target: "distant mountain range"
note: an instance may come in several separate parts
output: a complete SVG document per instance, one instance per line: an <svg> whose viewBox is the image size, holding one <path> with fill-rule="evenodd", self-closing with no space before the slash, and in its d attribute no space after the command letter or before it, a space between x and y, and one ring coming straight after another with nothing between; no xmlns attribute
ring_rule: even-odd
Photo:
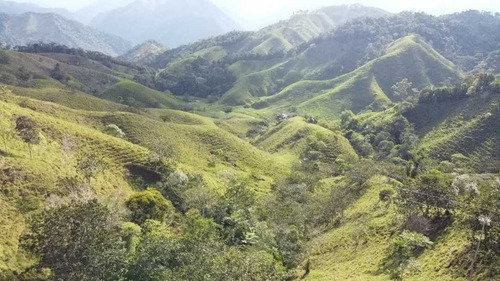
<svg viewBox="0 0 500 281"><path fill-rule="evenodd" d="M0 13L9 14L21 14L29 12L36 13L55 13L63 16L69 19L75 19L78 17L74 13L62 8L49 8L41 7L35 4L10 1L0 1Z"/></svg>
<svg viewBox="0 0 500 281"><path fill-rule="evenodd" d="M349 5L331 6L312 11L306 11L298 12L288 19L266 27L254 32L234 32L213 38L206 39L184 46L172 49L163 54L154 62L154 66L160 68L164 67L176 59L201 51L206 54L209 49L219 54L220 58L250 55L255 55L266 56L276 54L281 54L295 48L324 33L332 30L350 20L369 17L379 17L389 15L390 13L378 8L369 7L357 5Z"/></svg>
<svg viewBox="0 0 500 281"><path fill-rule="evenodd" d="M135 0L97 0L75 12L77 19L81 22L85 24L89 24L97 15L103 14L115 9L123 7L129 4Z"/></svg>
<svg viewBox="0 0 500 281"><path fill-rule="evenodd" d="M30 12L17 15L15 14L0 14L0 42L12 46L23 45L40 42L49 43L55 43L74 48L81 48L87 50L98 51L113 56L121 55L131 48L131 44L127 41L119 37L107 34L90 27L84 25L78 22L70 20L60 15L48 13L44 14Z"/></svg>
<svg viewBox="0 0 500 281"><path fill-rule="evenodd" d="M120 36L136 44L140 44L148 40L153 39L169 47L174 47L208 37L222 34L232 30L238 29L238 24L216 6L208 0L137 0L132 3L124 7L113 10L98 16L89 24L105 32Z"/></svg>

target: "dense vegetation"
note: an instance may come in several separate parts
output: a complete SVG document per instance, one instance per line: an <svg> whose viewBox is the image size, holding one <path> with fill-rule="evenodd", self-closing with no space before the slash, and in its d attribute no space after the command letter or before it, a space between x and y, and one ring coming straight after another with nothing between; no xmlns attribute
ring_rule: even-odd
<svg viewBox="0 0 500 281"><path fill-rule="evenodd" d="M356 19L286 53L231 51L231 46L288 24L284 22L257 33L233 33L170 50L157 58L162 68L138 67L98 54L51 44L36 44L0 52L0 280L18 281L67 280L156 280L496 280L500 275L500 170L500 84L497 64L499 15L471 12L439 17L409 12L388 17Z"/></svg>

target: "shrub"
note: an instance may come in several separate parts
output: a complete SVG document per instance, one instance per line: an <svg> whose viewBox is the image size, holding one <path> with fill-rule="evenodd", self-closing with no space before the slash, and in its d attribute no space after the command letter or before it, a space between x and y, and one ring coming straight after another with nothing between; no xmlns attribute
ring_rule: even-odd
<svg viewBox="0 0 500 281"><path fill-rule="evenodd" d="M434 244L426 236L419 233L408 231L404 231L403 233L394 239L392 245L391 249L391 253L392 257L400 261L407 260L418 255L424 250L431 247Z"/></svg>
<svg viewBox="0 0 500 281"><path fill-rule="evenodd" d="M253 103L251 106L252 108L257 109L262 109L270 106L269 102L265 101L260 101Z"/></svg>
<svg viewBox="0 0 500 281"><path fill-rule="evenodd" d="M126 202L126 206L130 209L131 213L131 221L132 221L138 224L142 224L147 220L153 220L164 221L175 212L171 202L166 199L160 192L152 188L149 188L144 191L137 193L128 198Z"/></svg>
<svg viewBox="0 0 500 281"><path fill-rule="evenodd" d="M10 58L6 51L2 50L0 50L0 64L8 64L10 60Z"/></svg>
<svg viewBox="0 0 500 281"><path fill-rule="evenodd" d="M36 266L37 270L50 269L53 274L51 280L122 280L125 264L124 250L120 242L119 230L111 219L111 213L107 208L95 200L79 204L72 204L56 208L45 210L42 214L35 218L30 228L31 232L21 238L21 244L23 248L37 255L39 262Z"/></svg>
<svg viewBox="0 0 500 281"><path fill-rule="evenodd" d="M394 239L392 244L391 251L391 257L396 267L391 270L391 277L397 279L401 279L404 275L405 270L411 266L414 257L418 256L421 252L428 248L430 248L433 244L428 237L418 233L408 231L404 231L403 233Z"/></svg>
<svg viewBox="0 0 500 281"><path fill-rule="evenodd" d="M380 201L384 202L388 202L391 201L393 194L394 194L393 190L387 189L380 191L379 196Z"/></svg>
<svg viewBox="0 0 500 281"><path fill-rule="evenodd" d="M126 135L125 134L117 125L113 124L110 124L105 126L104 133L119 138L125 138Z"/></svg>
<svg viewBox="0 0 500 281"><path fill-rule="evenodd" d="M39 133L38 126L36 122L30 118L26 116L19 116L16 121L16 126L15 128L19 136L24 142L28 144L30 154L30 158L32 158L32 146L40 143Z"/></svg>
<svg viewBox="0 0 500 281"><path fill-rule="evenodd" d="M85 177L88 182L89 186L91 182L91 179L95 177L97 174L103 170L105 166L103 162L95 156L93 155L88 155L90 156L85 156L78 160L77 166L77 170Z"/></svg>

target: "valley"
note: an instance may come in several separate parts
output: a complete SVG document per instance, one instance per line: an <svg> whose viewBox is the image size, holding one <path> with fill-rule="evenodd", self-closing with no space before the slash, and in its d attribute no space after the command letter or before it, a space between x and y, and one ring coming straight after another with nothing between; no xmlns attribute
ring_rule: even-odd
<svg viewBox="0 0 500 281"><path fill-rule="evenodd" d="M111 21L139 22L128 13L157 5L176 11L187 11L187 15L166 22L142 23L132 33L126 24L119 30L105 30L113 36L53 14L2 14L0 61L0 281L43 280L312 280L497 280L500 276L500 170L500 78L497 58L500 46L500 14L474 11L438 16L417 12L390 13L381 9L357 5L332 6L295 14L290 18L256 31L234 31L238 25L228 17L210 14L219 12L209 1L174 2L141 0L97 17L91 26L117 27ZM190 22L182 37L162 28L162 38L144 38L145 30L180 25ZM220 16L226 20L204 30L207 34L193 33ZM79 30L62 33L61 22ZM54 30L40 23L59 22ZM56 36L44 43L37 39Z"/></svg>

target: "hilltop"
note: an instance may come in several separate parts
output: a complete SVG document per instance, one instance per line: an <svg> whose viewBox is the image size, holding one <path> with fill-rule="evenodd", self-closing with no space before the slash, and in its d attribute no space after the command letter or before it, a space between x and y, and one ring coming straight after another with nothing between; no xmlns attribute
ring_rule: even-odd
<svg viewBox="0 0 500 281"><path fill-rule="evenodd" d="M138 45L134 47L126 53L117 58L121 60L138 65L147 65L151 63L161 54L165 52L169 48L155 41L151 40Z"/></svg>
<svg viewBox="0 0 500 281"><path fill-rule="evenodd" d="M393 102L397 102L398 98L394 96L392 86L404 78L407 78L414 88L423 88L430 85L439 86L443 83L453 83L463 76L453 63L447 60L421 39L416 36L409 36L396 41L389 46L381 57L373 60L352 72L330 80L306 80L295 83L285 88L282 92L256 102L254 106L268 111L267 107L271 107L273 112L288 111L293 107L295 112L303 114L307 113L317 116L338 118L343 110L351 110L356 113L369 110L378 111L388 108ZM227 94L222 99L233 100L235 99ZM388 76L387 73L395 73Z"/></svg>

